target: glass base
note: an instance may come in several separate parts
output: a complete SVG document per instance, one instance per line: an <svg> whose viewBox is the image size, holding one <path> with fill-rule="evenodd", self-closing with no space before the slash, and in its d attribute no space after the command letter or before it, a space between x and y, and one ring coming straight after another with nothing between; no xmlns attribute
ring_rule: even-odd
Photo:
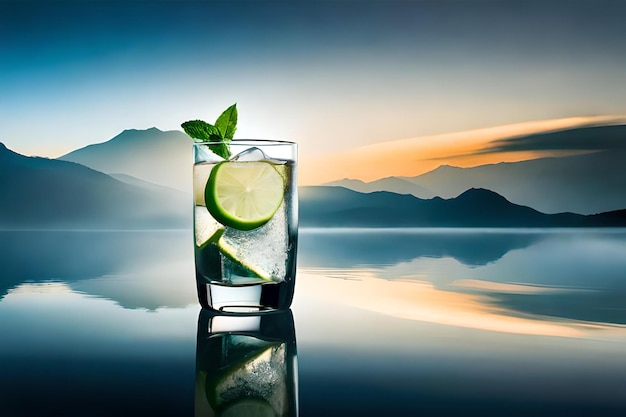
<svg viewBox="0 0 626 417"><path fill-rule="evenodd" d="M294 281L288 282L234 286L212 283L208 283L198 280L198 293L199 301L203 308L226 313L253 313L278 310L284 310L289 308L293 299Z"/></svg>

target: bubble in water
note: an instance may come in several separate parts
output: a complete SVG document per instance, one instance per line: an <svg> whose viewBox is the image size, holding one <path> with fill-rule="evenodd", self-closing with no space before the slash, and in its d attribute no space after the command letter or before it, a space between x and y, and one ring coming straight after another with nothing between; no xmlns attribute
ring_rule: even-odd
<svg viewBox="0 0 626 417"><path fill-rule="evenodd" d="M264 225L251 231L240 231L229 227L222 237L233 249L233 254L243 265L254 265L255 270L260 270L267 276L273 277L276 282L282 281L286 275L286 263L288 247L288 241L286 215L286 208L283 202L271 220ZM235 284L236 276L230 276ZM228 265L224 264L224 270L228 270ZM233 275L238 275L235 270Z"/></svg>

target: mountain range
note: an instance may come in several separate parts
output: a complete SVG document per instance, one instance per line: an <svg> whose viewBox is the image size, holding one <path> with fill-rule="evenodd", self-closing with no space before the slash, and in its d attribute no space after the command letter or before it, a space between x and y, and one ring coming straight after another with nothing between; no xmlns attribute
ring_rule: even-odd
<svg viewBox="0 0 626 417"><path fill-rule="evenodd" d="M330 186L300 187L300 225L307 227L534 227L624 226L626 194L618 192L626 187L623 150L466 168L444 166L414 178L387 178L367 184L354 180L339 181ZM85 147L56 159L22 156L0 145L0 228L166 228L191 226L190 202L192 156L190 139L180 131L165 132L153 128L146 130L126 130L107 142ZM582 215L573 212L588 214L602 212L597 215Z"/></svg>
<svg viewBox="0 0 626 417"><path fill-rule="evenodd" d="M588 153L570 156L542 158L518 162L492 164L466 168L443 165L432 171L415 177L390 177L366 183L358 180L346 179L332 182L324 185L344 187L361 192L388 191L403 194L410 194L422 198L452 198L471 188L485 188L496 192L514 203L531 207L545 213L573 212L583 214L592 214L626 208L626 181L626 152L623 145L612 150L593 151L607 141L611 144L626 143L626 125L571 129L557 132L532 135L523 140L539 144L545 141L556 147L574 143Z"/></svg>
<svg viewBox="0 0 626 417"><path fill-rule="evenodd" d="M517 140L538 144L549 143L554 148L563 147L567 144L574 144L588 153L570 156L542 158L518 162L491 164L468 168L462 168L445 165L427 173L414 177L390 177L367 183L357 180L342 180L324 185L339 186L362 192L388 191L400 194L409 194L425 199L436 197L447 199L454 198L470 188L483 188L496 192L515 204L531 207L543 213L553 213L570 212L582 214L591 214L622 209L626 207L626 193L618 191L626 189L626 151L623 146L610 151L596 151L603 145L626 142L626 125L579 128L531 135ZM145 130L126 130L108 141L79 149L59 158L79 163L107 174L124 174L157 184L188 192L191 188L192 142L184 133L177 131L164 131L152 128Z"/></svg>
<svg viewBox="0 0 626 417"><path fill-rule="evenodd" d="M189 206L190 197L184 193L157 185L141 186L139 182L132 184L120 181L106 174L72 162L36 157L27 157L13 152L0 143L0 227L5 229L34 228L95 228L99 229L124 228L171 228L186 227L190 225L187 213Z"/></svg>
<svg viewBox="0 0 626 417"><path fill-rule="evenodd" d="M469 189L453 199L434 198L426 199L383 191L368 193L362 193L340 187L311 186L300 188L300 225L307 227L581 227L626 226L626 209L594 215L582 215L571 213L545 214L531 208L514 204L495 192L483 189Z"/></svg>
<svg viewBox="0 0 626 417"><path fill-rule="evenodd" d="M185 133L178 131L162 131L156 128L152 128L145 130L126 130L106 142L87 146L57 158L61 160L75 162L107 174L125 174L149 182L191 193L192 163L192 140Z"/></svg>

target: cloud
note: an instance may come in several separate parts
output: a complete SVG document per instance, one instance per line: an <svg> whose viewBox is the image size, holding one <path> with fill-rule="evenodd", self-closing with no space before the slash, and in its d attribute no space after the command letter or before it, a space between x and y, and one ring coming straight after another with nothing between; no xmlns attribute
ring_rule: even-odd
<svg viewBox="0 0 626 417"><path fill-rule="evenodd" d="M502 162L514 162L545 157L557 157L608 149L626 149L626 116L587 116L531 121L464 131L381 142L350 149L340 153L316 157L310 156L301 160L299 177L301 185L321 184L343 178L359 179L366 182L390 176L413 177L435 169L443 164L461 167L469 167Z"/></svg>
<svg viewBox="0 0 626 417"><path fill-rule="evenodd" d="M491 141L483 148L474 152L475 155L511 152L540 151L593 151L626 150L626 124L590 126L557 131L507 138L498 139Z"/></svg>

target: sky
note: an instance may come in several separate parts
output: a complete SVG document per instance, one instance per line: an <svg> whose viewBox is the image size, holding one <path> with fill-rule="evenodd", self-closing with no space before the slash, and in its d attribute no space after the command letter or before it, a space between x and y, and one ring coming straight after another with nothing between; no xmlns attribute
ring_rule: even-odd
<svg viewBox="0 0 626 417"><path fill-rule="evenodd" d="M486 152L481 159L459 161L458 156L472 139L472 149L493 148L493 136L482 134L496 127L514 138L516 129L536 129L620 122L626 111L626 33L623 29L626 1L571 1L385 0L285 1L106 1L0 1L0 141L21 154L56 157L90 144L104 142L126 129L180 130L180 123L194 118L213 122L222 110L236 102L239 110L239 126L235 137L293 140L299 143L302 184L312 184L345 177L368 179L400 174L393 159L406 153L403 145L421 143L414 151L436 148L437 162L473 164L540 156L527 146L523 151ZM408 160L414 174L437 164L431 155ZM394 149L383 164L375 158L381 149ZM370 159L350 159L365 152Z"/></svg>

